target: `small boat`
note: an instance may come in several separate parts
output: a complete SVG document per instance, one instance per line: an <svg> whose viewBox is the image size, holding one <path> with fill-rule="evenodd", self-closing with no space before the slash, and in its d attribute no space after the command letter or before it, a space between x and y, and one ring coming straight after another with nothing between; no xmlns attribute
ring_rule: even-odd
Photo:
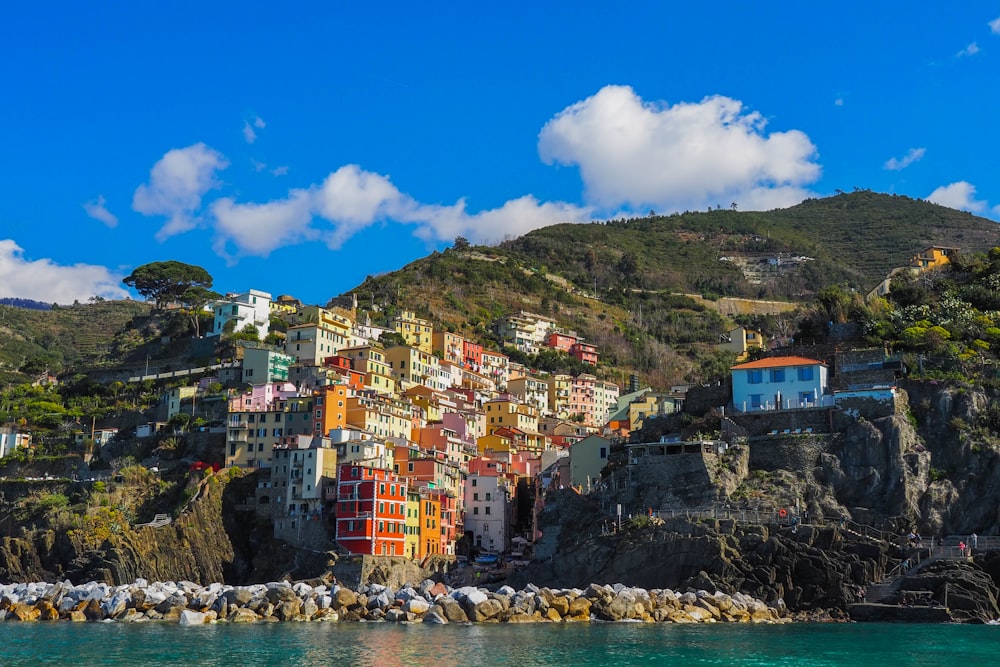
<svg viewBox="0 0 1000 667"><path fill-rule="evenodd" d="M477 556L475 560L476 564L488 565L497 563L499 559L499 555L495 553L484 552Z"/></svg>

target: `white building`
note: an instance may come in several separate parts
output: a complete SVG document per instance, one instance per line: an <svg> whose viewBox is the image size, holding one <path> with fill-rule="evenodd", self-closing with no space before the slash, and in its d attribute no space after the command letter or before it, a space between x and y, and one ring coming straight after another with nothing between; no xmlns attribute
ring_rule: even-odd
<svg viewBox="0 0 1000 667"><path fill-rule="evenodd" d="M2 428L0 431L0 458L6 457L18 449L31 447L31 435L26 433L20 433L9 428Z"/></svg>
<svg viewBox="0 0 1000 667"><path fill-rule="evenodd" d="M471 472L466 481L464 492L465 520L464 524L465 532L472 535L475 548L498 552L504 551L509 547L511 534L513 499L509 481L502 473L503 462L480 460L483 465L478 467L478 472Z"/></svg>
<svg viewBox="0 0 1000 667"><path fill-rule="evenodd" d="M733 405L738 412L819 407L832 404L832 397L828 396L828 366L821 361L795 356L783 356L766 358L732 367Z"/></svg>
<svg viewBox="0 0 1000 667"><path fill-rule="evenodd" d="M217 301L213 304L214 322L213 330L210 335L220 335L225 332L228 323L233 322L231 331L238 332L248 325L255 326L262 340L269 332L269 324L271 295L267 292L251 289L243 293L233 293L227 294L225 299Z"/></svg>

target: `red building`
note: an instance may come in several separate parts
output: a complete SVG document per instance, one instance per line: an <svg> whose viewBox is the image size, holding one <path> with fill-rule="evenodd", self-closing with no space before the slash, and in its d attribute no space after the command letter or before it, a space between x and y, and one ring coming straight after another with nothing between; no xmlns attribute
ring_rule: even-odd
<svg viewBox="0 0 1000 667"><path fill-rule="evenodd" d="M338 466L336 542L352 553L360 554L404 556L407 489L407 483L388 470L348 463Z"/></svg>
<svg viewBox="0 0 1000 667"><path fill-rule="evenodd" d="M478 372L482 366L482 358L483 348L481 344L475 343L464 339L462 353L464 366Z"/></svg>
<svg viewBox="0 0 1000 667"><path fill-rule="evenodd" d="M570 355L578 359L584 363L597 366L598 356L595 346L587 343L577 342L572 345L569 351Z"/></svg>
<svg viewBox="0 0 1000 667"><path fill-rule="evenodd" d="M554 331L548 334L545 339L545 346L568 353L571 351L572 346L578 342L578 338L576 336Z"/></svg>

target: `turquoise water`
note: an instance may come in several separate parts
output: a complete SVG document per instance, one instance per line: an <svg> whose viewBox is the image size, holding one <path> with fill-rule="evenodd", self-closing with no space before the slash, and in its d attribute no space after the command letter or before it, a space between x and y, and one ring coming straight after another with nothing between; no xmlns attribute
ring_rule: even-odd
<svg viewBox="0 0 1000 667"><path fill-rule="evenodd" d="M225 665L243 667L251 665L375 665L379 667L430 665L437 667L561 665L585 666L648 665L838 665L865 666L994 664L1000 651L1000 626L853 624L798 624L777 626L609 624L443 626L374 624L286 624L181 626L158 624L95 624L47 623L26 624L0 623L0 665L77 664Z"/></svg>

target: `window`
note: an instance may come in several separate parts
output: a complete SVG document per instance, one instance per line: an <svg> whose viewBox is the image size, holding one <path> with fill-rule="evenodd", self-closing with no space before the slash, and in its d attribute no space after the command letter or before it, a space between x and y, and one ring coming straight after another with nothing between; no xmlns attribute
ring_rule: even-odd
<svg viewBox="0 0 1000 667"><path fill-rule="evenodd" d="M751 409L758 409L762 407L762 394L753 394L748 396L749 401Z"/></svg>
<svg viewBox="0 0 1000 667"><path fill-rule="evenodd" d="M771 383L781 383L785 381L785 369L772 369L771 372Z"/></svg>
<svg viewBox="0 0 1000 667"><path fill-rule="evenodd" d="M479 494L477 491L474 495L473 499L474 501L478 501L479 499Z"/></svg>
<svg viewBox="0 0 1000 667"><path fill-rule="evenodd" d="M814 394L811 392L799 392L799 399L800 405L812 405L814 401Z"/></svg>
<svg viewBox="0 0 1000 667"><path fill-rule="evenodd" d="M747 374L747 380L748 384L757 384L762 383L763 379L763 374L761 370L750 370Z"/></svg>
<svg viewBox="0 0 1000 667"><path fill-rule="evenodd" d="M798 381L809 381L813 380L814 376L814 369L811 365L806 367L800 367L797 369Z"/></svg>
<svg viewBox="0 0 1000 667"><path fill-rule="evenodd" d="M491 497L492 494L489 492L488 491L485 495L485 500L487 501L491 501L492 498Z"/></svg>
<svg viewBox="0 0 1000 667"><path fill-rule="evenodd" d="M491 513L491 508L490 506L486 506L485 509L485 513L486 515L490 515Z"/></svg>
<svg viewBox="0 0 1000 667"><path fill-rule="evenodd" d="M477 486L477 478L473 477L471 481L472 481L472 486Z"/></svg>
<svg viewBox="0 0 1000 667"><path fill-rule="evenodd" d="M606 459L607 457L607 448L605 447L600 447L600 450L599 455L601 459Z"/></svg>
<svg viewBox="0 0 1000 667"><path fill-rule="evenodd" d="M474 515L478 515L479 513L479 507L474 507L473 509L473 513Z"/></svg>

